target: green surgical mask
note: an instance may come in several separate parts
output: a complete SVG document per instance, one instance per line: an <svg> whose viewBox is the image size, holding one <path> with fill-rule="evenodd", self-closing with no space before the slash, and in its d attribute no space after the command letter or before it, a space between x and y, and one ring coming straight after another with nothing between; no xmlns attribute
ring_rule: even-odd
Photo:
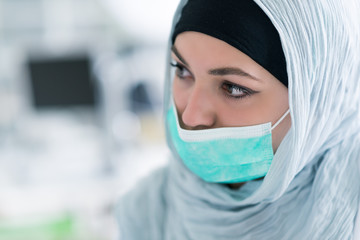
<svg viewBox="0 0 360 240"><path fill-rule="evenodd" d="M277 122L272 128L270 122L258 125L243 127L229 127L200 130L186 130L181 128L179 124L178 117L175 107L173 105L167 113L167 122L169 127L171 139L178 154L186 166L195 174L207 182L226 183L233 183L249 181L265 176L269 169L273 158L272 139L271 132L286 116L290 111L288 110Z"/></svg>

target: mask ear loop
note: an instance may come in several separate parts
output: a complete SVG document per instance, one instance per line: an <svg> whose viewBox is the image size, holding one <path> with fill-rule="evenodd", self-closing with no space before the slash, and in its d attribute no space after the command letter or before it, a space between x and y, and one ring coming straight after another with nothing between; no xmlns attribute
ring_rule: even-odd
<svg viewBox="0 0 360 240"><path fill-rule="evenodd" d="M278 121L271 127L271 131L278 126L285 117L290 113L290 109L288 109Z"/></svg>

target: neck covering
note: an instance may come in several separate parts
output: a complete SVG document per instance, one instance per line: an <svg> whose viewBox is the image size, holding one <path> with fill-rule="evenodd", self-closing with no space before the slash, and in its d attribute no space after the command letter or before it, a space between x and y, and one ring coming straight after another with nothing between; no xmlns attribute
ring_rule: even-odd
<svg viewBox="0 0 360 240"><path fill-rule="evenodd" d="M287 64L289 101L292 124L291 128L277 150L268 173L262 181L249 182L239 189L233 190L222 184L207 183L199 179L186 168L176 154L170 137L167 142L172 152L168 167L160 169L138 184L139 185L121 199L117 209L120 231L123 239L243 239L292 239L352 239L356 230L355 219L359 209L360 175L359 171L360 151L360 30L358 26L360 13L360 3L356 0L339 1L335 0L300 0L292 1L254 0L268 16L279 33ZM166 72L165 101L164 107L165 113L170 108L171 92L170 68ZM187 1L181 1L174 18L174 25L178 21L183 7ZM171 39L169 39L169 50L166 61L170 62Z"/></svg>
<svg viewBox="0 0 360 240"><path fill-rule="evenodd" d="M223 1L215 0L191 0L186 3L181 12L180 18L175 27L171 39L174 45L176 36L181 33L187 31L194 31L203 33L219 39L225 42L243 52L268 71L286 86L288 85L285 57L282 48L279 35L277 31L267 16L253 0L227 0Z"/></svg>

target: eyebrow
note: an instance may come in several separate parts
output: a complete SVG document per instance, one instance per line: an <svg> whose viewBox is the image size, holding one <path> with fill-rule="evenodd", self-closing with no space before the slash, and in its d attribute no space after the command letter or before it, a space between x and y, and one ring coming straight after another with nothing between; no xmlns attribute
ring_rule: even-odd
<svg viewBox="0 0 360 240"><path fill-rule="evenodd" d="M251 78L251 79L259 81L259 79L253 76L239 68L231 67L226 67L222 68L210 69L208 72L208 74L216 76L234 75L236 75Z"/></svg>
<svg viewBox="0 0 360 240"><path fill-rule="evenodd" d="M240 76L247 77L254 80L259 81L259 79L246 72L239 68L231 67L224 67L220 68L210 69L208 72L209 75L219 76L232 75L236 75ZM184 59L175 46L174 44L171 48L172 51L181 62L187 66L189 66L187 62Z"/></svg>

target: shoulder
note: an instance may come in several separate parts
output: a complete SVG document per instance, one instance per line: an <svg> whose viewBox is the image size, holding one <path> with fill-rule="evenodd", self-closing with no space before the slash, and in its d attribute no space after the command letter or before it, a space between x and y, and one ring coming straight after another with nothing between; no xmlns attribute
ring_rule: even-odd
<svg viewBox="0 0 360 240"><path fill-rule="evenodd" d="M116 217L118 221L121 236L125 239L146 239L150 236L159 236L161 233L161 228L164 214L166 210L166 202L164 196L167 174L167 168L162 168L155 171L150 175L144 178L137 183L134 188L122 196L116 206ZM140 232L139 229L143 229Z"/></svg>

